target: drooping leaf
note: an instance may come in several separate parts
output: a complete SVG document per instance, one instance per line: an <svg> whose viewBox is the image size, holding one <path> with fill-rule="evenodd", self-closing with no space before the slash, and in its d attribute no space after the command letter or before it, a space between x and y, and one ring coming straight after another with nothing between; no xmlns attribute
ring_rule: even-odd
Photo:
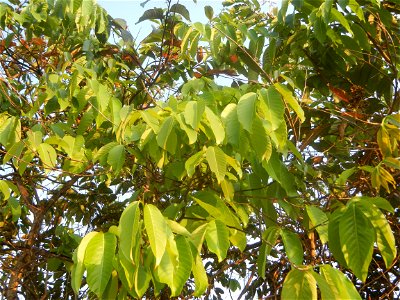
<svg viewBox="0 0 400 300"><path fill-rule="evenodd" d="M41 159L46 170L50 170L55 167L55 166L57 162L57 154L54 148L50 145L46 143L41 143L43 144L40 144L37 150L40 158Z"/></svg>
<svg viewBox="0 0 400 300"><path fill-rule="evenodd" d="M226 130L227 142L235 146L238 146L240 141L240 125L237 112L237 105L233 103L231 103L226 106L221 114L221 117L224 124L225 130Z"/></svg>
<svg viewBox="0 0 400 300"><path fill-rule="evenodd" d="M239 100L237 107L237 111L238 119L240 123L246 131L252 133L252 126L256 111L256 106L257 94L251 92L242 96Z"/></svg>
<svg viewBox="0 0 400 300"><path fill-rule="evenodd" d="M191 178L195 171L195 169L204 159L204 151L200 151L194 154L186 160L185 164L185 168L188 175Z"/></svg>
<svg viewBox="0 0 400 300"><path fill-rule="evenodd" d="M287 168L281 161L276 151L272 151L270 159L268 161L264 160L262 163L262 165L267 172L269 176L270 176L275 180L285 189L289 196L297 196L295 185L294 187L295 181L293 174L289 172Z"/></svg>
<svg viewBox="0 0 400 300"><path fill-rule="evenodd" d="M213 147L208 147L206 151L206 158L211 170L215 175L218 181L219 182L220 182L224 179L226 172L227 165L226 164L226 159L225 154L220 148L216 146L211 146Z"/></svg>
<svg viewBox="0 0 400 300"><path fill-rule="evenodd" d="M320 267L320 273L325 279L331 289L332 293L333 293L335 298L331 299L361 299L359 294L351 282L340 270L336 269L329 265L324 265Z"/></svg>
<svg viewBox="0 0 400 300"><path fill-rule="evenodd" d="M271 140L265 129L262 122L259 118L255 118L253 122L252 133L251 135L250 133L250 139L251 145L257 155L258 160L261 161L268 161L270 158L272 154L272 145Z"/></svg>
<svg viewBox="0 0 400 300"><path fill-rule="evenodd" d="M159 265L164 254L167 241L169 235L167 230L168 226L163 216L157 207L151 204L147 204L144 208L144 221L145 227L149 240L151 248L156 260L155 264L158 266Z"/></svg>
<svg viewBox="0 0 400 300"><path fill-rule="evenodd" d="M308 206L306 207L307 213L313 225L317 231L321 240L324 244L328 242L328 218L324 212L322 210L315 206Z"/></svg>
<svg viewBox="0 0 400 300"><path fill-rule="evenodd" d="M186 106L185 108L184 115L186 123L191 126L194 130L197 130L205 110L205 106L203 102L201 101L189 101Z"/></svg>
<svg viewBox="0 0 400 300"><path fill-rule="evenodd" d="M263 113L265 118L271 126L271 130L275 130L278 129L281 123L284 122L284 105L281 96L274 86L267 89L261 89L259 92L260 97L266 107L261 106L263 109Z"/></svg>
<svg viewBox="0 0 400 300"><path fill-rule="evenodd" d="M170 13L177 13L183 16L186 20L191 21L190 18L190 14L186 7L183 5L179 3L176 3L172 5L170 9Z"/></svg>
<svg viewBox="0 0 400 300"><path fill-rule="evenodd" d="M368 272L368 268L372 258L373 245L375 238L375 231L370 221L356 205L353 204L348 206L346 210L340 219L339 227L340 241L344 257L348 266L354 273L357 277L363 281L366 279Z"/></svg>
<svg viewBox="0 0 400 300"><path fill-rule="evenodd" d="M140 229L139 224L140 214L139 205L138 201L133 202L122 212L120 220L118 229L119 233L119 245L121 253L128 259L134 260L133 259L132 253L134 248L139 246L140 242L138 240L138 233Z"/></svg>
<svg viewBox="0 0 400 300"><path fill-rule="evenodd" d="M396 246L395 239L393 232L387 220L384 215L379 208L369 201L364 199L361 196L360 201L356 200L355 204L360 208L367 217L374 227L376 234L376 241L386 266L389 267L392 263L396 256L397 252Z"/></svg>
<svg viewBox="0 0 400 300"><path fill-rule="evenodd" d="M192 197L196 202L212 216L216 219L220 220L227 225L235 228L240 229L240 223L238 219L225 203L216 193L209 191L202 191L195 193Z"/></svg>
<svg viewBox="0 0 400 300"><path fill-rule="evenodd" d="M143 21L148 20L162 20L164 17L164 13L163 9L159 8L156 8L152 9L146 10L136 23L137 24Z"/></svg>
<svg viewBox="0 0 400 300"><path fill-rule="evenodd" d="M176 296L180 294L184 285L188 279L191 273L193 263L193 259L190 246L185 237L178 235L176 238L176 245L178 253L178 265L176 266L173 278L173 284L171 288L171 296Z"/></svg>
<svg viewBox="0 0 400 300"><path fill-rule="evenodd" d="M225 137L225 130L220 119L217 116L209 107L205 107L205 113L208 121L213 132L215 138L216 144L220 144L224 141Z"/></svg>
<svg viewBox="0 0 400 300"><path fill-rule="evenodd" d="M213 18L213 16L214 12L212 7L208 5L204 7L205 14L207 18L211 21Z"/></svg>
<svg viewBox="0 0 400 300"><path fill-rule="evenodd" d="M210 251L216 254L220 263L226 257L229 246L229 230L223 222L219 220L213 220L208 223L205 237L206 239L207 245Z"/></svg>
<svg viewBox="0 0 400 300"><path fill-rule="evenodd" d="M282 299L313 299L317 300L317 286L316 281L312 274L312 270L304 270L292 269L287 275L283 284L282 295Z"/></svg>
<svg viewBox="0 0 400 300"><path fill-rule="evenodd" d="M116 270L113 270L111 274L111 277L104 291L103 295L103 299L114 299L117 297L118 293L118 274Z"/></svg>
<svg viewBox="0 0 400 300"><path fill-rule="evenodd" d="M208 286L208 279L207 274L204 268L203 262L199 254L195 254L195 258L193 261L192 271L195 282L195 290L193 295L196 297L200 297L206 290Z"/></svg>
<svg viewBox="0 0 400 300"><path fill-rule="evenodd" d="M271 226L273 227L268 227L263 233L262 238L263 236L262 243L257 260L257 271L260 277L265 278L265 270L267 258L275 244L278 237L280 233L280 228L275 226Z"/></svg>
<svg viewBox="0 0 400 300"><path fill-rule="evenodd" d="M82 239L79 245L75 250L73 256L74 265L73 265L71 274L72 280L71 285L75 293L76 293L77 295L81 285L82 279L83 274L85 270L85 267L84 262L86 249L88 244L92 238L98 234L100 233L98 232L90 232Z"/></svg>
<svg viewBox="0 0 400 300"><path fill-rule="evenodd" d="M107 157L107 162L112 168L115 173L119 173L124 165L125 161L125 158L126 154L124 145L117 145L110 149L110 150Z"/></svg>
<svg viewBox="0 0 400 300"><path fill-rule="evenodd" d="M282 229L281 234L286 253L288 257L291 262L297 265L301 265L303 261L303 248L300 240L297 234L293 232L286 229Z"/></svg>
<svg viewBox="0 0 400 300"><path fill-rule="evenodd" d="M335 258L340 264L342 266L346 267L347 265L346 261L343 254L341 244L339 229L340 220L342 215L343 215L345 208L341 208L334 211L331 215L329 219L328 232L328 243L330 251L332 252Z"/></svg>
<svg viewBox="0 0 400 300"><path fill-rule="evenodd" d="M284 100L296 113L299 118L300 118L301 122L304 122L305 118L304 112L299 103L295 98L290 90L284 85L280 83L275 83L274 86L282 96Z"/></svg>
<svg viewBox="0 0 400 300"><path fill-rule="evenodd" d="M135 285L135 290L139 298L143 296L147 290L149 286L151 278L151 275L149 270L140 263L139 263L136 269L135 276L134 282L135 281L134 287Z"/></svg>
<svg viewBox="0 0 400 300"><path fill-rule="evenodd" d="M115 253L116 245L116 238L114 234L99 232L91 238L86 247L84 262L87 272L87 283L91 290L99 297L101 297L106 287L111 276L113 266L112 264Z"/></svg>
<svg viewBox="0 0 400 300"><path fill-rule="evenodd" d="M164 120L158 133L156 138L157 140L158 145L162 148L168 151L172 154L174 154L176 149L176 135L174 127L175 127L175 120L171 115Z"/></svg>

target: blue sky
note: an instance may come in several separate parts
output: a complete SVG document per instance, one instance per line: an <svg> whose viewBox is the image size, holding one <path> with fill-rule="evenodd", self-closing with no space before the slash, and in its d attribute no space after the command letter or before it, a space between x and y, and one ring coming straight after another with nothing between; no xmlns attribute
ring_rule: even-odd
<svg viewBox="0 0 400 300"><path fill-rule="evenodd" d="M141 4L145 0L122 0L118 1L112 0L98 0L97 3L107 10L108 13L114 18L121 18L126 20L128 24L128 28L132 35L140 41L152 31L151 22L147 21L134 25L143 14L147 10L156 7L166 7L166 0L149 0L142 8ZM222 8L222 1L214 0L197 0L197 4L192 0L180 0L179 3L185 6L189 11L192 22L200 22L204 23L208 21L204 12L204 6L208 5L214 7L214 14L217 14ZM176 3L178 0L173 0L172 3Z"/></svg>

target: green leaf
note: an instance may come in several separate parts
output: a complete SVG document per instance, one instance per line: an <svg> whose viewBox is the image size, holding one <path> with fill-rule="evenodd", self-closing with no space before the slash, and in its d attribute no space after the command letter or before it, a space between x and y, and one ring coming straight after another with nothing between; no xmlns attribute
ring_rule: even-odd
<svg viewBox="0 0 400 300"><path fill-rule="evenodd" d="M205 236L207 244L209 250L217 255L219 263L220 262L225 259L229 245L229 230L223 222L219 220L213 220L208 223L207 228L206 234Z"/></svg>
<svg viewBox="0 0 400 300"><path fill-rule="evenodd" d="M164 13L163 9L159 8L156 8L152 9L146 10L136 23L137 24L143 21L148 20L162 20L164 17Z"/></svg>
<svg viewBox="0 0 400 300"><path fill-rule="evenodd" d="M109 151L107 159L107 163L112 167L113 171L117 174L120 172L125 162L125 149L124 145L116 145Z"/></svg>
<svg viewBox="0 0 400 300"><path fill-rule="evenodd" d="M340 300L342 298L338 298L334 293L330 286L324 277L319 274L315 272L310 273L312 274L315 279L317 283L322 297L320 298L325 299L336 299Z"/></svg>
<svg viewBox="0 0 400 300"><path fill-rule="evenodd" d="M139 219L140 221L140 215L139 202L135 201L126 207L122 213L121 216L118 228L119 234L119 247L122 254L128 259L134 261L132 254L135 250L132 250L140 245L140 239L138 239L138 234L140 230Z"/></svg>
<svg viewBox="0 0 400 300"><path fill-rule="evenodd" d="M240 229L240 223L238 219L228 207L225 203L216 193L209 191L202 191L195 193L192 197L195 201L213 217L223 222L227 225L235 228Z"/></svg>
<svg viewBox="0 0 400 300"><path fill-rule="evenodd" d="M151 275L148 269L144 267L140 262L137 268L136 267L135 278L135 292L137 293L138 297L139 298L140 298L144 295L148 288L150 283L151 277Z"/></svg>
<svg viewBox="0 0 400 300"><path fill-rule="evenodd" d="M113 267L112 263L115 255L116 243L116 236L108 232L106 233L98 232L98 234L94 235L87 244L84 261L85 266L87 270L87 282L90 289L99 297L102 295L110 278Z"/></svg>
<svg viewBox="0 0 400 300"><path fill-rule="evenodd" d="M272 145L271 140L265 129L261 120L257 117L256 116L253 123L252 134L250 134L250 142L257 156L258 161L268 161L270 158L272 154Z"/></svg>
<svg viewBox="0 0 400 300"><path fill-rule="evenodd" d="M242 252L243 252L247 245L247 239L246 235L243 231L235 229L231 229L230 227L230 235L229 240L232 245L236 247Z"/></svg>
<svg viewBox="0 0 400 300"><path fill-rule="evenodd" d="M229 103L224 109L221 114L221 117L226 131L227 141L229 143L235 146L238 146L240 141L240 125L237 112L237 105L234 103Z"/></svg>
<svg viewBox="0 0 400 300"><path fill-rule="evenodd" d="M366 279L370 262L372 258L373 246L375 238L375 231L371 223L360 209L355 205L353 204L348 206L344 214L341 216L339 226L340 241L343 254L348 266L354 273L357 277L363 281Z"/></svg>
<svg viewBox="0 0 400 300"><path fill-rule="evenodd" d="M203 102L201 101L189 101L186 106L185 108L184 115L186 123L191 126L194 130L197 130L205 110L205 106Z"/></svg>
<svg viewBox="0 0 400 300"><path fill-rule="evenodd" d="M275 226L271 226L273 227L269 227L263 232L262 239L262 244L260 248L259 253L257 260L257 271L259 276L265 279L265 270L266 262L267 258L275 244L280 233L280 228Z"/></svg>
<svg viewBox="0 0 400 300"><path fill-rule="evenodd" d="M183 288L191 273L193 262L193 257L191 252L191 248L185 237L178 235L176 238L176 245L178 252L178 264L175 268L175 271L173 275L173 284L171 287L171 297L177 296L180 294Z"/></svg>
<svg viewBox="0 0 400 300"><path fill-rule="evenodd" d="M252 92L251 92L242 96L239 100L237 107L237 111L238 119L243 128L250 133L252 133L252 126L256 111L256 106L257 94Z"/></svg>
<svg viewBox="0 0 400 300"><path fill-rule="evenodd" d="M171 6L170 11L172 13L177 13L183 16L186 20L191 21L189 12L185 6L179 3L176 3Z"/></svg>
<svg viewBox="0 0 400 300"><path fill-rule="evenodd" d="M360 201L354 202L363 212L372 224L374 227L376 234L376 240L378 247L385 262L386 267L389 268L393 262L397 254L395 239L393 232L384 214L380 210L379 208L369 201Z"/></svg>
<svg viewBox="0 0 400 300"><path fill-rule="evenodd" d="M268 121L271 126L271 130L275 130L279 128L281 123L284 122L284 105L282 101L281 96L275 87L272 86L267 89L262 88L259 92L260 97L263 101L263 105L261 105L264 116L264 118Z"/></svg>
<svg viewBox="0 0 400 300"><path fill-rule="evenodd" d="M300 118L301 122L305 122L305 117L304 112L299 103L294 97L291 91L284 85L280 83L275 83L274 85L275 87L282 96L285 101L296 113L299 118Z"/></svg>
<svg viewBox="0 0 400 300"><path fill-rule="evenodd" d="M170 116L164 120L158 133L156 139L157 139L157 143L162 149L166 150L172 154L174 154L176 150L176 147L177 139L174 127L175 127L175 120L173 116Z"/></svg>
<svg viewBox="0 0 400 300"><path fill-rule="evenodd" d="M20 118L13 117L9 117L9 118L4 115L3 114L0 118L0 143L6 147L7 148L8 148L20 140L21 136L21 123L19 119Z"/></svg>
<svg viewBox="0 0 400 300"><path fill-rule="evenodd" d="M110 151L110 150L119 145L117 142L111 142L103 146L96 152L95 153L93 159L94 162L98 161L103 164L104 164L107 157Z"/></svg>
<svg viewBox="0 0 400 300"><path fill-rule="evenodd" d="M168 226L163 216L156 206L151 204L147 204L144 208L144 222L146 230L149 240L151 249L154 255L156 260L155 264L156 268L159 265L164 254L167 241L169 235L167 231Z"/></svg>
<svg viewBox="0 0 400 300"><path fill-rule="evenodd" d="M82 239L79 245L75 250L73 256L74 266L73 264L71 275L72 278L71 285L75 293L78 294L81 285L82 279L83 274L85 270L85 267L84 262L86 249L88 244L91 240L94 237L100 233L98 232L90 232Z"/></svg>
<svg viewBox="0 0 400 300"><path fill-rule="evenodd" d="M336 183L338 186L342 186L346 184L348 178L356 172L358 170L354 167L349 169L348 169L344 171L341 173L336 181Z"/></svg>
<svg viewBox="0 0 400 300"><path fill-rule="evenodd" d="M353 31L352 31L350 26L347 20L343 15L342 13L341 13L336 9L332 7L331 10L331 14L335 20L339 22L351 35L353 35Z"/></svg>
<svg viewBox="0 0 400 300"><path fill-rule="evenodd" d="M50 145L46 143L41 143L43 144L40 144L37 150L37 151L46 171L49 171L54 168L57 162L57 155L55 149Z"/></svg>
<svg viewBox="0 0 400 300"><path fill-rule="evenodd" d="M317 231L322 242L323 243L327 243L328 241L328 218L324 212L320 209L318 207L312 206L308 206L306 207L307 213L313 225Z"/></svg>
<svg viewBox="0 0 400 300"><path fill-rule="evenodd" d="M206 290L208 286L208 279L207 274L204 268L203 262L199 254L196 254L194 261L193 259L192 271L195 283L195 290L193 294L193 296L198 297L202 296L203 294Z"/></svg>
<svg viewBox="0 0 400 300"><path fill-rule="evenodd" d="M14 159L16 162L20 158L20 154L21 155L26 143L24 141L21 141L14 143L8 150L3 159L3 164L6 164L10 159Z"/></svg>
<svg viewBox="0 0 400 300"><path fill-rule="evenodd" d="M269 176L270 176L280 184L285 190L289 196L297 196L296 186L294 186L295 182L295 179L292 173L289 172L287 168L282 162L279 157L276 151L272 151L271 158L267 161L263 160L262 165L267 172Z"/></svg>
<svg viewBox="0 0 400 300"><path fill-rule="evenodd" d="M216 146L211 146L213 147L208 147L206 151L206 158L211 170L215 175L219 183L224 179L226 172L226 167L227 169L225 154L220 148Z"/></svg>
<svg viewBox="0 0 400 300"><path fill-rule="evenodd" d="M187 173L189 177L192 177L195 171L195 169L204 159L204 151L200 151L194 154L186 160L185 164L185 168Z"/></svg>
<svg viewBox="0 0 400 300"><path fill-rule="evenodd" d="M216 144L220 144L224 141L225 137L225 130L220 119L215 114L209 107L205 107L205 111L206 117L209 122L211 128L213 132L215 138Z"/></svg>
<svg viewBox="0 0 400 300"><path fill-rule="evenodd" d="M211 21L213 18L214 12L212 7L208 5L204 7L205 14L207 18Z"/></svg>
<svg viewBox="0 0 400 300"><path fill-rule="evenodd" d="M196 131L191 128L184 122L184 118L183 114L180 114L176 115L176 120L177 120L179 124L181 129L184 130L188 137L189 141L189 146L197 141L197 137L198 135Z"/></svg>
<svg viewBox="0 0 400 300"><path fill-rule="evenodd" d="M312 274L312 271L308 270L304 270L292 269L287 275L283 284L282 295L282 299L289 299L293 300L298 299L317 299L317 288L316 281Z"/></svg>
<svg viewBox="0 0 400 300"><path fill-rule="evenodd" d="M10 197L7 199L8 205L10 208L12 216L12 220L13 222L17 222L21 215L21 206L19 202L16 198L12 197Z"/></svg>
<svg viewBox="0 0 400 300"><path fill-rule="evenodd" d="M335 211L331 215L329 220L328 231L328 241L329 249L333 254L335 258L340 264L342 266L347 268L347 264L342 251L340 236L339 230L339 226L341 217L343 214L345 209L344 208L340 208Z"/></svg>
<svg viewBox="0 0 400 300"><path fill-rule="evenodd" d="M140 110L140 114L143 119L147 124L153 131L157 135L160 129L160 128L158 115L153 111L155 110L144 110L146 111Z"/></svg>
<svg viewBox="0 0 400 300"><path fill-rule="evenodd" d="M287 255L289 260L293 263L299 266L302 265L303 259L303 248L300 240L297 234L293 232L286 229L282 229L281 234L281 235L285 249Z"/></svg>
<svg viewBox="0 0 400 300"><path fill-rule="evenodd" d="M363 196L361 197L356 197L352 199L352 201L356 201L361 200L359 201L370 203L376 206L381 209L385 210L389 212L394 213L394 209L390 203L389 201L384 198L380 197L371 197Z"/></svg>
<svg viewBox="0 0 400 300"><path fill-rule="evenodd" d="M331 299L361 299L360 295L354 286L351 282L340 270L336 269L329 265L324 265L320 267L320 274L323 276L330 287L333 294L336 297Z"/></svg>
<svg viewBox="0 0 400 300"><path fill-rule="evenodd" d="M106 287L102 296L102 299L116 299L118 294L118 274L116 270L113 270L111 274L111 278L108 283Z"/></svg>

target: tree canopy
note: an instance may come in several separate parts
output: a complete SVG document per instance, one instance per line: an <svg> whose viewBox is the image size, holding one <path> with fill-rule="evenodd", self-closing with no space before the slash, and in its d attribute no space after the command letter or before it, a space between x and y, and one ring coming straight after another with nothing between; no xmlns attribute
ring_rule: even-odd
<svg viewBox="0 0 400 300"><path fill-rule="evenodd" d="M279 7L267 9L256 0L227 0L221 13L205 6L206 23L191 22L190 12L182 2L167 0L167 8L150 8L152 0L137 23L152 24L154 30L140 42L132 36L125 20L112 17L93 0L11 0L0 3L0 290L4 299L69 299L75 298L123 299L186 298L225 299L234 291L238 298L327 299L381 299L399 296L400 272L398 245L400 238L400 112L400 4L399 0L284 0Z"/></svg>

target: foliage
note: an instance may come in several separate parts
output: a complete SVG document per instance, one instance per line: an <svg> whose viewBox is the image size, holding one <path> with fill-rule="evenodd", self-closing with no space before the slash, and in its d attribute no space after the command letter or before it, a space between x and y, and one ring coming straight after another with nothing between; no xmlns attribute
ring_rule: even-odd
<svg viewBox="0 0 400 300"><path fill-rule="evenodd" d="M113 18L93 1L41 0L13 1L0 4L0 111L1 195L0 225L1 291L6 300L18 297L60 299L77 295L109 299L190 297L222 298L226 292L241 290L239 298L268 297L324 299L393 297L400 282L399 255L395 241L400 239L399 221L400 177L399 147L400 137L399 39L400 5L399 1L359 0L282 1L281 7L266 14L256 0L230 0L224 2L224 10L217 15L210 6L205 9L208 24L191 23L189 11L181 4L168 2L168 9L148 9L138 21L154 23L154 29L140 44L135 41L123 20Z"/></svg>

